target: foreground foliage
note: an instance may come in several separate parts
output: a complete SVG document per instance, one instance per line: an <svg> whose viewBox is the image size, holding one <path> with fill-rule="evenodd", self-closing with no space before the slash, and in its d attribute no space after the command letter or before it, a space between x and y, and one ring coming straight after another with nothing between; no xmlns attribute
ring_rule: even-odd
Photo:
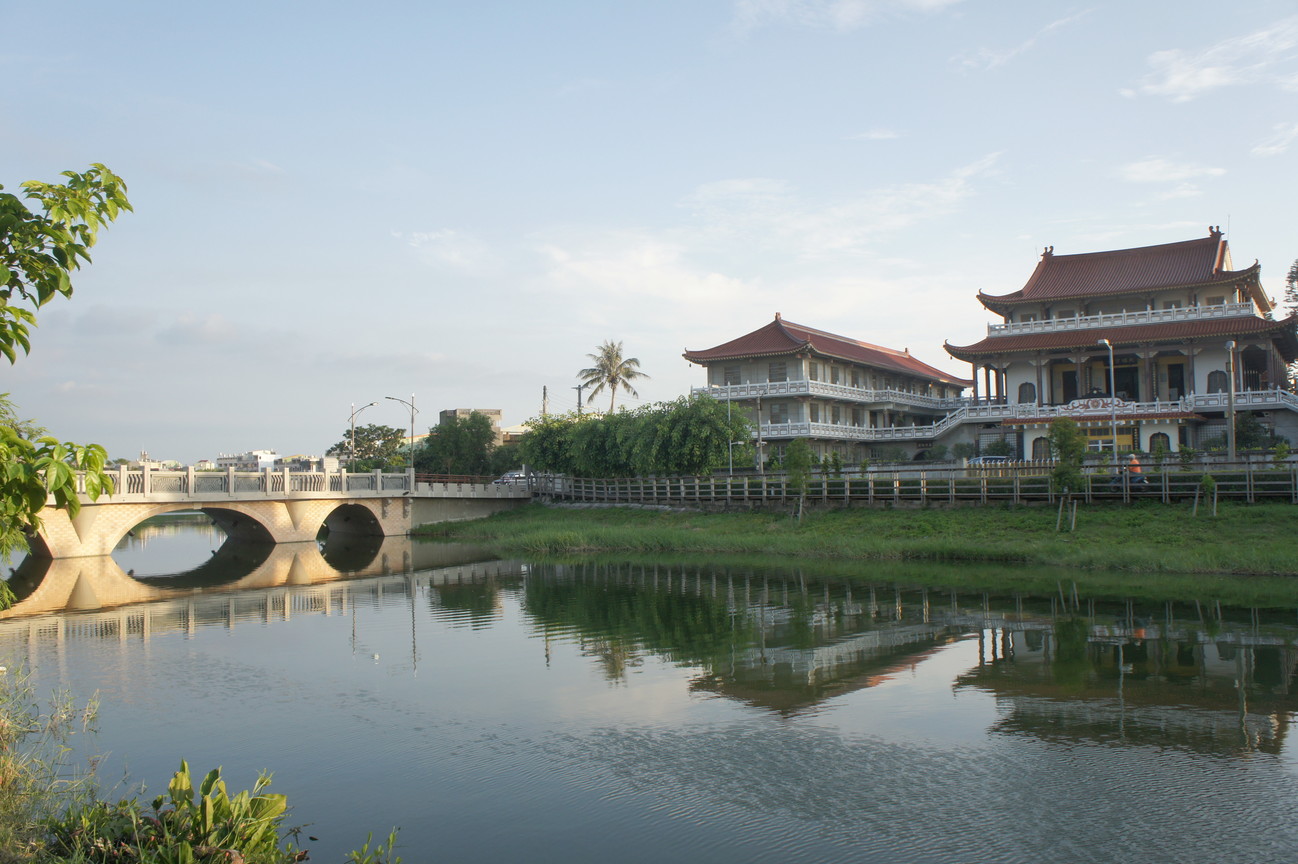
<svg viewBox="0 0 1298 864"><path fill-rule="evenodd" d="M219 767L209 772L195 788L188 764L182 760L164 795L156 796L149 807L130 797L112 803L98 799L94 782L95 757L81 770L71 764L71 737L92 731L99 704L93 700L78 709L66 694L57 695L50 710L42 710L34 698L27 675L10 675L0 666L0 863L7 864L54 862L136 862L143 864L237 864L284 864L308 859L307 851L294 847L299 830L284 826L289 807L285 795L269 793L270 777L262 774L251 789L229 795ZM372 846L372 835L361 849L350 853L346 860L355 864L400 864L401 858L394 855L395 829L384 842Z"/></svg>
<svg viewBox="0 0 1298 864"><path fill-rule="evenodd" d="M0 188L0 352L11 364L16 362L19 348L25 354L31 350L30 331L37 323L36 311L55 297L72 295L71 273L90 261L89 249L96 243L98 231L130 208L125 183L103 165L95 163L85 173L63 171L66 182L53 184L34 181L23 183L23 199ZM73 516L79 507L75 471L86 471L85 492L93 499L112 490L111 480L102 471L108 455L97 445L79 445L42 434L34 424L18 422L6 397L0 394L0 560L7 560L14 551L26 548L26 534L40 528L40 513L50 496ZM24 198L37 208L30 209Z"/></svg>

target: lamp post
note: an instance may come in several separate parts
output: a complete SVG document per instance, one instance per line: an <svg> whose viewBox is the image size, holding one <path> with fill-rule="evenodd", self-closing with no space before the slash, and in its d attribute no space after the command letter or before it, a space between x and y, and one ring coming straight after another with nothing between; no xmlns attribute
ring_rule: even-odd
<svg viewBox="0 0 1298 864"><path fill-rule="evenodd" d="M1115 470L1117 469L1118 463L1116 411L1116 392L1114 366L1114 349L1110 340L1103 338L1096 343L1104 346L1108 349L1109 363L1109 380L1110 386L1109 390L1111 414L1112 457Z"/></svg>
<svg viewBox="0 0 1298 864"><path fill-rule="evenodd" d="M1225 343L1227 354L1228 391L1228 423L1227 436L1229 460L1233 463L1236 459L1235 400L1235 368L1234 358L1236 343L1232 340Z"/></svg>
<svg viewBox="0 0 1298 864"><path fill-rule="evenodd" d="M378 402L372 402L357 409L355 403L351 403L350 426L349 452L348 467L349 471L353 466L355 457L355 420L356 416L368 408L375 406Z"/></svg>
<svg viewBox="0 0 1298 864"><path fill-rule="evenodd" d="M385 399L396 401L407 406L410 410L410 428L409 451L409 470L414 471L414 460L415 416L418 412L414 403L416 395L412 394L410 402L396 397L386 396Z"/></svg>

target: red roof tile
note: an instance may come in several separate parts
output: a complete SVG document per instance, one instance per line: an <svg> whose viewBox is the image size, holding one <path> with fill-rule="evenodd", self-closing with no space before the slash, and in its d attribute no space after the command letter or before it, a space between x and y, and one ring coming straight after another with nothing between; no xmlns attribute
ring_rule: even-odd
<svg viewBox="0 0 1298 864"><path fill-rule="evenodd" d="M990 309L1022 303L1037 303L1057 300L1149 292L1168 289L1256 281L1258 265L1239 271L1228 270L1230 260L1227 242L1218 230L1212 230L1208 237L1173 243L1109 251L1055 256L1052 246L1043 254L1032 275L1021 290L1005 295L978 294L981 302ZM1264 310L1271 307L1263 295L1261 300Z"/></svg>
<svg viewBox="0 0 1298 864"><path fill-rule="evenodd" d="M1109 339L1115 347L1164 342L1180 343L1199 338L1225 338L1264 335L1277 340L1277 347L1288 361L1298 354L1294 333L1298 315L1275 321L1253 316L1114 327L1099 327L1059 332L1032 333L992 336L968 346L945 345L946 350L954 357L968 361L997 354L1058 350L1078 348L1094 348L1100 339Z"/></svg>
<svg viewBox="0 0 1298 864"><path fill-rule="evenodd" d="M855 340L785 321L777 314L772 322L750 333L709 349L685 352L683 356L691 362L705 364L722 360L766 356L792 355L803 352L904 373L945 383L968 387L973 382L942 371L918 360L905 351L900 351Z"/></svg>

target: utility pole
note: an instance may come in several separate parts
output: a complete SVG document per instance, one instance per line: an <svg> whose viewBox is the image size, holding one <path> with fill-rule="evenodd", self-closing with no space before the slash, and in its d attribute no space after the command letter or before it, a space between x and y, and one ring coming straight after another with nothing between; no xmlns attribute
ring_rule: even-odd
<svg viewBox="0 0 1298 864"><path fill-rule="evenodd" d="M584 383L575 386L574 388L577 392L577 413L579 417L582 415L582 393L584 386Z"/></svg>
<svg viewBox="0 0 1298 864"><path fill-rule="evenodd" d="M543 386L541 413L542 418L548 417L548 387L544 385Z"/></svg>

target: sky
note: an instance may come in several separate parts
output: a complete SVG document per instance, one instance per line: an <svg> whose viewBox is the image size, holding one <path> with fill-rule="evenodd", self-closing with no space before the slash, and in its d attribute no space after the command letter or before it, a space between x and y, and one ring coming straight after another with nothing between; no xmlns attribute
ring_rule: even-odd
<svg viewBox="0 0 1298 864"><path fill-rule="evenodd" d="M1260 260L1264 288L1278 301L1298 249L1294 202L1298 183L1298 6L1293 0L1056 2L1012 0L590 0L440 2L62 2L56 5L0 1L0 183L8 191L101 161L126 180L134 209L101 235L90 265L74 276L75 295L43 307L30 354L0 373L0 390L61 439L104 444L111 457L196 460L255 449L320 455L356 421L409 428L412 395L421 434L448 408L502 408L507 426L540 414L576 409L578 373L603 340L617 340L648 376L619 407L673 400L705 382L681 352L712 347L767 324L777 312L790 321L896 349L966 378L971 371L942 348L979 341L994 318L975 298L1022 288L1045 246L1067 254L1195 239L1220 224L1239 268Z"/></svg>

